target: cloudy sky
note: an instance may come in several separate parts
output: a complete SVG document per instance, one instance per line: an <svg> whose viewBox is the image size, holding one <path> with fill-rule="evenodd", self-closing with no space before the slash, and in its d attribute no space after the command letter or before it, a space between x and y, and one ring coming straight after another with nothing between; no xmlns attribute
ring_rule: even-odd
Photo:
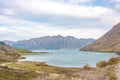
<svg viewBox="0 0 120 80"><path fill-rule="evenodd" d="M73 36L77 38L94 38L96 39L103 35L105 33L112 28L112 26L120 22L120 0L0 0L0 40L18 40L27 39L44 36L51 36L56 35L69 36Z"/></svg>

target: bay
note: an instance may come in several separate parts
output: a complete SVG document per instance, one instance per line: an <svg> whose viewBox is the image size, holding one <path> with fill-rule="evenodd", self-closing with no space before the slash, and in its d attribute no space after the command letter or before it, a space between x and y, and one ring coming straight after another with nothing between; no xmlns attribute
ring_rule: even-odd
<svg viewBox="0 0 120 80"><path fill-rule="evenodd" d="M108 61L109 59L113 57L117 57L118 56L114 53L106 53L94 52L84 51L80 51L76 49L67 49L69 50L65 49L67 50L32 50L35 52L48 52L51 54L36 54L28 55L24 55L22 56L27 58L21 61L32 61L41 62L45 62L50 65L62 67L77 67L75 68L79 67L82 67L87 64L92 67L96 67L96 63L102 60Z"/></svg>

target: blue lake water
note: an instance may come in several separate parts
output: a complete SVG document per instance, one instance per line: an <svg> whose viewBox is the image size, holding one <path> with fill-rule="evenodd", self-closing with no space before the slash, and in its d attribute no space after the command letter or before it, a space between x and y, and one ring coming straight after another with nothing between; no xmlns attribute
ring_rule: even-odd
<svg viewBox="0 0 120 80"><path fill-rule="evenodd" d="M24 55L22 56L27 58L22 61L34 61L41 62L45 62L50 65L62 67L82 67L87 64L88 64L92 67L95 67L97 62L101 61L102 60L108 61L111 57L115 57L118 56L114 53L106 53L94 52L80 51L76 49L73 49L69 50L41 50L37 51L39 50L34 50L34 52L50 52L50 54L38 54L28 55Z"/></svg>

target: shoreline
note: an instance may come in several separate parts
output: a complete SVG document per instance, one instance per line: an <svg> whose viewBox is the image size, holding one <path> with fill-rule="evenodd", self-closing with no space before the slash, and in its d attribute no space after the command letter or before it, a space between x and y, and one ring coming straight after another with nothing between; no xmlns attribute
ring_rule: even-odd
<svg viewBox="0 0 120 80"><path fill-rule="evenodd" d="M48 78L47 80L49 80L49 78L52 80L55 78L55 79L57 78L61 80L64 80L65 79L65 80L73 79L74 78L75 80L83 80L84 77L84 80L92 79L93 80L95 79L95 80L102 80L107 77L108 78L109 77L111 79L112 78L116 80L116 75L114 71L115 70L115 67L117 64L115 63L113 65L110 64L110 65L107 65L102 67L95 67L94 69L93 67L90 67L87 65L84 66L84 67L81 68L75 68L75 67L74 68L58 67L58 66L53 66L48 64L46 64L46 62L32 62L32 61L24 61L25 62L17 61L17 62L11 62L10 64L8 63L5 64L5 65L2 65L3 66L3 68L7 68L7 69L15 69L15 70L32 71L35 72L40 75L39 76L37 78L35 78L35 80L40 80L41 79L41 77L39 77L39 76L42 76L43 77L43 79L46 79L46 77L43 77L44 76L46 75ZM115 60L117 60L117 58L120 58L120 57L116 57ZM43 76L41 74L43 74ZM106 77L105 75L107 75ZM54 77L53 77L54 74ZM120 62L120 61L119 61ZM4 63L3 63L4 64ZM1 65L0 65L1 66ZM47 75L46 74L47 74ZM52 75L52 76L51 75ZM94 76L94 77L93 77ZM39 78L39 79L38 79Z"/></svg>
<svg viewBox="0 0 120 80"><path fill-rule="evenodd" d="M29 71L33 71L40 74L47 74L48 78L47 80L49 80L49 76L51 79L51 75L57 74L55 75L55 79L57 77L58 79L61 78L56 75L62 76L61 77L62 79L60 80L64 80L65 77L68 79L65 79L66 80L72 79L73 78L77 78L77 80L88 80L88 79L92 80L90 79L95 80L93 79L98 80L102 80L107 77L111 78L109 79L113 78L115 80L116 76L113 69L115 69L115 67L117 64L112 65L108 65L104 67L98 67L92 68L88 67L78 68L68 68L58 67L45 64L47 63L37 62L31 62L25 61L27 62L16 62L11 64L5 65L7 66L14 69ZM84 79L82 78L83 76L84 78ZM35 80L37 80L36 78ZM95 77L92 77L93 76Z"/></svg>
<svg viewBox="0 0 120 80"><path fill-rule="evenodd" d="M18 53L21 55L28 55L39 54L53 54L49 52L30 52L28 53Z"/></svg>
<svg viewBox="0 0 120 80"><path fill-rule="evenodd" d="M71 67L59 66L50 64L46 62L38 61L31 61L33 60L29 61L28 59L28 62L35 62L46 63L48 65L56 67L69 68L82 68L87 65L92 68L96 68L97 66L97 65L93 67L94 66L90 66L89 64L82 65L84 66L76 67ZM34 55L34 53L37 54L53 54L49 52L32 52L32 54L25 54L26 55ZM23 59L19 59L20 62L27 62L27 60L23 60L27 58L26 57L23 57ZM111 58L115 58L120 56L118 55L116 54L118 53L114 53L115 54L118 56L111 57ZM101 60L96 63L96 64L101 61L106 61L107 62L110 58L108 60ZM110 53L108 54L114 54L112 53ZM104 53L103 51L101 54ZM24 56L24 53L23 55Z"/></svg>
<svg viewBox="0 0 120 80"><path fill-rule="evenodd" d="M97 62L95 67L93 67L88 64L86 64L80 67L67 67L61 66L57 66L50 64L46 63L48 62L35 61L19 61L21 60L17 61L18 62L29 62L38 63L42 63L49 66L53 67L62 68L73 69L73 68L77 69L81 69L85 66L87 65L91 68L93 69L97 67L97 63L101 62L99 61ZM107 62L112 58L120 58L120 56L116 56L118 57L112 57L107 61L105 62ZM103 61L105 60L100 60ZM24 59L23 58L23 60L24 60Z"/></svg>

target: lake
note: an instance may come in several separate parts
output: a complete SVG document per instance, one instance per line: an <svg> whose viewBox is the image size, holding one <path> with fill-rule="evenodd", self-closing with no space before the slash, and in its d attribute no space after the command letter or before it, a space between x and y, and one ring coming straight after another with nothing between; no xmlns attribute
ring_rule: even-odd
<svg viewBox="0 0 120 80"><path fill-rule="evenodd" d="M72 49L68 50L34 50L34 52L48 52L51 54L38 54L28 55L24 55L22 56L27 58L21 61L32 61L41 62L45 62L50 65L62 67L82 67L87 64L88 64L92 67L95 67L97 62L101 61L102 60L108 61L111 57L115 57L118 56L114 53L108 53L92 52L84 51L80 51L76 49Z"/></svg>

